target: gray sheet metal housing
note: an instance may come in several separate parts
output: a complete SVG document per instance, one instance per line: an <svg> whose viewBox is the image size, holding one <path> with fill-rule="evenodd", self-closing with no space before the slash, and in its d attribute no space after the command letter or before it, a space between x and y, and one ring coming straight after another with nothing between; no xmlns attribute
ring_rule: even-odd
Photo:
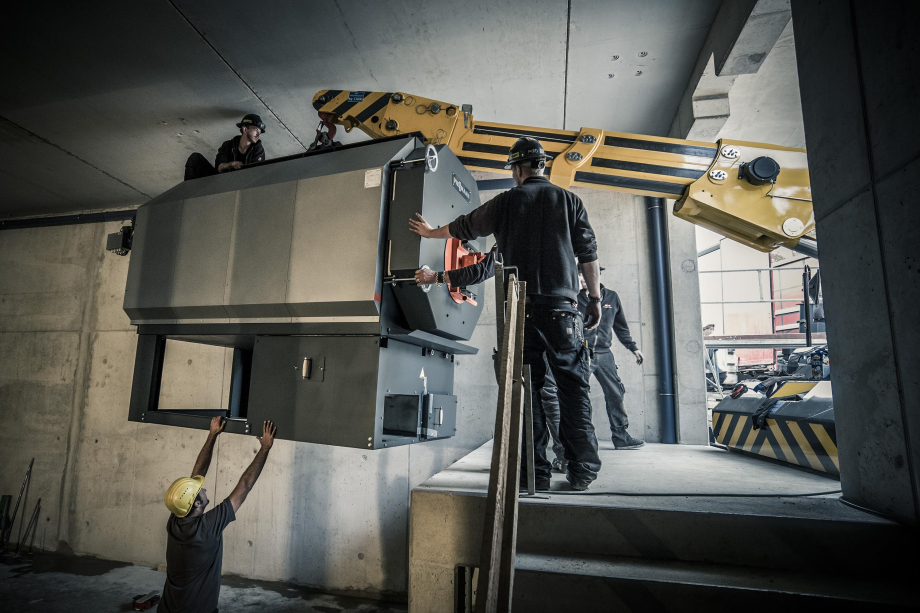
<svg viewBox="0 0 920 613"><path fill-rule="evenodd" d="M314 153L183 183L138 208L124 307L140 336L128 419L203 429L213 414L229 415L228 432L253 433L267 418L279 425L279 438L362 448L380 448L453 435L457 402L453 392L454 355L478 351L459 342L470 339L483 305L453 302L445 285L424 292L412 283L395 286L387 280L394 272L409 276L422 265L444 270L445 240L423 240L408 231L409 216L417 212L439 226L480 205L475 181L447 147L440 146L437 172L407 161L424 157L422 142L410 135ZM157 407L166 339L235 348L230 406L168 412ZM383 433L388 397L412 396L418 399L418 422L415 432ZM459 179L471 194L469 200L453 185ZM427 414L435 397L438 413Z"/></svg>

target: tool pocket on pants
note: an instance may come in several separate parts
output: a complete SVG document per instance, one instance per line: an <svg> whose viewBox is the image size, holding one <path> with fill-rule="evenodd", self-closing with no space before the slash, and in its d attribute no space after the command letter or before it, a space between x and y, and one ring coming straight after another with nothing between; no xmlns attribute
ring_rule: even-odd
<svg viewBox="0 0 920 613"><path fill-rule="evenodd" d="M551 313L551 331L549 331L554 348L557 352L565 352L574 351L584 348L584 343L583 324L579 315L571 311L563 310L558 310Z"/></svg>

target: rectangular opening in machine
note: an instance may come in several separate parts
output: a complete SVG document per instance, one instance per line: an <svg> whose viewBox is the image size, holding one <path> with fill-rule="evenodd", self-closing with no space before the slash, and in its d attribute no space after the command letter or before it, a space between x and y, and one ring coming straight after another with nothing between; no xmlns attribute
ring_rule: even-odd
<svg viewBox="0 0 920 613"><path fill-rule="evenodd" d="M142 421L181 426L198 427L198 419L209 419L215 416L222 416L231 420L246 421L252 358L252 349L169 338L165 336L143 335L139 341L134 388L150 391L142 395L148 399L132 397L132 406L137 402Z"/></svg>

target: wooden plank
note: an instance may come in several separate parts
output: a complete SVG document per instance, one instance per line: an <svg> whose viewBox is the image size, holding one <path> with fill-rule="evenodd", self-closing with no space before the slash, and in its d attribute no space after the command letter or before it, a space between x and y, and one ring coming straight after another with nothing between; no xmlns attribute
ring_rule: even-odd
<svg viewBox="0 0 920 613"><path fill-rule="evenodd" d="M480 557L476 609L476 613L494 613L498 612L499 581L504 522L507 468L509 452L510 425L512 410L512 386L517 335L517 316L507 321L498 355L500 360L499 390L493 444L493 452ZM509 279L506 299L508 312L517 313L518 301L515 279L512 275ZM497 313L499 319L503 309Z"/></svg>
<svg viewBox="0 0 920 613"><path fill-rule="evenodd" d="M532 384L531 369L530 365L524 365L522 370L524 391L524 418L523 433L525 445L523 451L526 459L527 487L527 492L530 497L536 495L535 484L534 445L532 395Z"/></svg>
<svg viewBox="0 0 920 613"><path fill-rule="evenodd" d="M525 282L518 282L518 301L516 311L509 311L509 315L516 317L513 363L513 371L511 413L509 425L509 438L506 465L504 524L502 534L497 608L499 612L511 612L518 517L519 483L520 479L524 393L522 374L525 315Z"/></svg>
<svg viewBox="0 0 920 613"><path fill-rule="evenodd" d="M500 351L504 340L504 329L506 321L505 300L506 289L504 283L504 277L503 266L500 262L496 262L494 268L495 272L494 276L495 284L496 307L495 311L496 321L497 343L496 351Z"/></svg>

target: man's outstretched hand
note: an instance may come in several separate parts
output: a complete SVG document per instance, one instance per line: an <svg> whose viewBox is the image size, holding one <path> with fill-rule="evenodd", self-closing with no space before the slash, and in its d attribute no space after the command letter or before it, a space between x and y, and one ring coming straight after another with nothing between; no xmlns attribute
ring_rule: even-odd
<svg viewBox="0 0 920 613"><path fill-rule="evenodd" d="M411 219L410 217L409 223L411 231L418 234L423 237L430 238L434 229L432 227L419 213L415 213L418 219Z"/></svg>
<svg viewBox="0 0 920 613"><path fill-rule="evenodd" d="M276 426L270 421L265 421L263 424L263 435L258 437L259 440L263 449L270 449L273 444L276 431Z"/></svg>
<svg viewBox="0 0 920 613"><path fill-rule="evenodd" d="M217 436L223 431L226 424L226 420L220 416L216 416L211 419L209 430L209 434L213 436Z"/></svg>

